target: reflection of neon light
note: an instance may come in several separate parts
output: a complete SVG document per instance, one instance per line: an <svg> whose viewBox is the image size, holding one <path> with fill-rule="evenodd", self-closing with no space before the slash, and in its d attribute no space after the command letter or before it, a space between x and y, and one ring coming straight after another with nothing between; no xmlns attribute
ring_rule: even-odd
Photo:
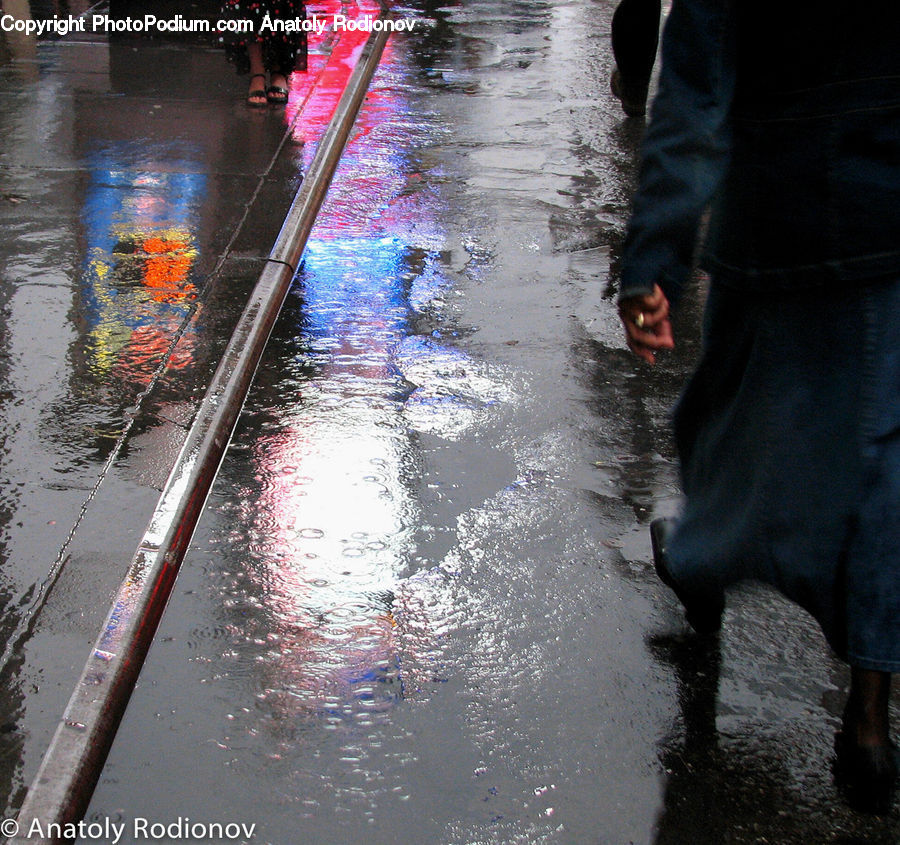
<svg viewBox="0 0 900 845"><path fill-rule="evenodd" d="M361 238L310 240L304 253L306 313L313 331L332 338L346 333L341 326L351 322L358 326L369 325L373 335L376 325L380 332L388 331L399 339L405 328L407 306L403 292L398 283L401 274L404 248L397 239L388 237L373 239Z"/></svg>
<svg viewBox="0 0 900 845"><path fill-rule="evenodd" d="M376 697L371 682L397 680L399 684L389 697L402 694L393 609L399 569L410 553L413 506L400 476L404 435L399 420L387 402L370 401L363 390L353 401L354 377L349 374L346 414L333 405L330 420L315 413L300 415L287 430L257 443L258 472L265 472L265 483L254 508L265 520L256 530L265 533L265 590L283 657L274 667L278 688L289 690L290 700L278 706L290 710L297 705L335 711L320 695L324 689L344 700L349 696Z"/></svg>
<svg viewBox="0 0 900 845"><path fill-rule="evenodd" d="M398 126L403 107L396 88L373 89L369 94L303 258L303 321L297 328L304 339L302 401L284 410L277 431L267 430L253 439L253 476L243 530L249 554L257 561L241 568L255 583L239 587L243 599L265 595L260 622L278 648L260 666L267 705L278 718L304 712L324 716L329 727L390 705L424 677L423 655L432 649L427 610L419 582L401 575L413 552L413 528L420 523L406 479L411 443L403 404L410 387L395 366L395 350L408 334L408 248L402 239L384 235L383 221L401 219L404 204L394 205L406 184L406 138ZM314 141L333 112L366 34L342 33L318 84L295 122L296 97L292 94L288 119Z"/></svg>
<svg viewBox="0 0 900 845"><path fill-rule="evenodd" d="M295 74L292 78L292 93L286 112L288 123L294 126L298 141L314 142L320 138L332 116L369 34L364 31L353 31L343 30L338 34L331 32L329 27L323 35L310 33L309 46L312 51L324 41L329 40L333 41L326 64L309 98L303 106L301 118L297 119L298 104L304 102L303 98L311 83L310 74ZM322 19L332 22L335 14L342 14L349 20L363 20L367 15L377 16L381 7L372 0L361 0L357 2L343 2L339 0L320 0L307 6L308 14L315 14ZM390 59L390 40L382 56L382 63ZM311 160L312 151L306 151L307 161ZM365 109L359 120L365 122ZM359 124L356 131L365 131Z"/></svg>
<svg viewBox="0 0 900 845"><path fill-rule="evenodd" d="M367 711L388 705L404 695L405 673L394 610L406 600L397 574L409 556L415 508L402 477L408 438L402 416L403 381L391 366L392 349L407 333L403 272L405 246L399 239L362 237L309 242L304 268L304 326L314 358L323 353L321 368L304 391L310 402L293 411L282 430L255 442L257 473L262 480L252 512L261 521L250 534L265 537L265 589L283 656L273 668L276 685L266 696L276 711L292 713L301 708L323 713L334 723L348 717L345 702Z"/></svg>
<svg viewBox="0 0 900 845"><path fill-rule="evenodd" d="M195 243L196 207L205 190L205 175L187 172L136 172L115 167L116 147L94 157L91 169L91 185L86 194L84 217L88 246L82 282L83 315L87 324L87 366L103 379L114 371L122 381L145 383L190 309L196 290L190 275L198 254ZM190 359L190 339L180 345L178 356L170 363L174 368L186 365ZM124 159L133 157L127 148L121 151ZM142 157L152 157L152 150L142 149Z"/></svg>
<svg viewBox="0 0 900 845"><path fill-rule="evenodd" d="M153 235L144 239L142 243L135 243L135 247L145 256L142 279L145 285L154 290L153 299L160 302L175 301L189 297L196 292L195 286L188 281L188 274L197 252L191 244L189 235L180 237L178 232Z"/></svg>

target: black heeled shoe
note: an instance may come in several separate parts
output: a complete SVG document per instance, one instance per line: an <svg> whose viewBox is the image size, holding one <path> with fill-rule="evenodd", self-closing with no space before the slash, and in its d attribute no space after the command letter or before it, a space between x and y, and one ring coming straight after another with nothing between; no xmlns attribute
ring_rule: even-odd
<svg viewBox="0 0 900 845"><path fill-rule="evenodd" d="M893 743L871 747L859 745L850 738L846 730L837 732L835 739L835 756L833 768L836 783L844 794L849 805L854 809L862 812L880 815L889 813L892 806L900 769L897 746Z"/></svg>
<svg viewBox="0 0 900 845"><path fill-rule="evenodd" d="M630 117L641 117L645 115L649 88L649 80L636 82L624 79L617 67L612 73L610 80L610 88L612 93L620 102L624 113Z"/></svg>
<svg viewBox="0 0 900 845"><path fill-rule="evenodd" d="M667 544L676 523L673 519L660 518L652 521L650 525L651 542L655 569L660 580L674 592L684 607L687 621L698 634L710 635L720 631L724 609L724 597L721 592L709 594L705 596L688 596L679 586L670 571L667 555Z"/></svg>

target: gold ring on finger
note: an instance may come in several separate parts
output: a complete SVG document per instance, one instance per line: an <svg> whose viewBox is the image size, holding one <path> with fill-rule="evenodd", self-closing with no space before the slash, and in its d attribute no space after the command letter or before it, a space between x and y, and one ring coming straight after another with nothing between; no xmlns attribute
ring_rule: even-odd
<svg viewBox="0 0 900 845"><path fill-rule="evenodd" d="M643 312L639 312L634 319L634 323L639 329L643 329L645 324L645 317Z"/></svg>

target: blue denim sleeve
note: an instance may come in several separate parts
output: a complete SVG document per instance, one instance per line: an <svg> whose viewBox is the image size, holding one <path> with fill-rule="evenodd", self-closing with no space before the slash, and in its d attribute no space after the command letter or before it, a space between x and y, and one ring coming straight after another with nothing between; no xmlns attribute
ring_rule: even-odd
<svg viewBox="0 0 900 845"><path fill-rule="evenodd" d="M639 180L625 241L619 299L651 292L657 282L672 303L676 303L691 271L701 217L720 183L728 163L730 140L727 120L734 91L734 26L731 0L674 0L664 31L659 88L643 147Z"/></svg>

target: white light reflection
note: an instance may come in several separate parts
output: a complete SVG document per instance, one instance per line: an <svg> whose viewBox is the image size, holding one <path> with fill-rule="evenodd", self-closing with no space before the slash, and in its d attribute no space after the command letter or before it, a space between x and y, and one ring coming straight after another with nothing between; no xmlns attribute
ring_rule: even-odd
<svg viewBox="0 0 900 845"><path fill-rule="evenodd" d="M410 598L409 585L400 575L412 553L417 508L403 476L410 462L410 439L403 417L404 381L392 362L393 350L406 334L407 311L401 284L404 246L392 238L350 238L309 244L303 276L304 294L304 349L317 366L293 406L278 411L283 421L278 431L257 441L254 450L260 488L253 509L259 520L258 541L264 545L267 607L278 632L278 654L266 675L271 686L262 693L267 704L281 714L303 711L325 715L326 725L364 718L403 696L410 680L402 654L417 648L408 639L400 644L402 618Z"/></svg>
<svg viewBox="0 0 900 845"><path fill-rule="evenodd" d="M416 489L420 478L417 430L452 437L472 422L479 410L503 397L464 355L410 334L410 312L431 305L422 286L415 307L409 295L420 273L443 276L437 252L430 258L410 243L441 242L440 233L430 232L428 210L410 186L406 159L416 127L403 112L398 85L377 86L370 92L306 251L299 279L302 296L294 361L284 363L266 431L253 433L250 445L254 475L238 507L236 541L250 521L250 556L229 592L237 640L235 674L251 675L271 731L288 733L308 718L332 728L364 725L388 712L397 701L442 679L441 640L452 614L445 594L448 575L438 561L421 560L417 543L424 531ZM428 288L437 299L446 291L446 278L431 278Z"/></svg>

